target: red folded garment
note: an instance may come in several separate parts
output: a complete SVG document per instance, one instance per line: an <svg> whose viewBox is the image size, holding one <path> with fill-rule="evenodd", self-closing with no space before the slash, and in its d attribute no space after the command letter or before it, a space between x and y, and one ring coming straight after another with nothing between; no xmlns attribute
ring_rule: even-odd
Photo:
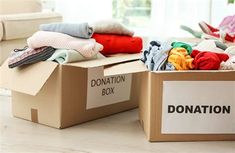
<svg viewBox="0 0 235 153"><path fill-rule="evenodd" d="M226 61L230 58L229 57L227 54L221 53L216 53L207 51L203 51L201 52L197 50L193 50L190 56L194 58L193 65L194 63L195 69L200 70L218 70L222 61Z"/></svg>
<svg viewBox="0 0 235 153"><path fill-rule="evenodd" d="M104 34L100 34L94 33L96 34L93 34L92 38L94 38L98 43L102 44L104 48L102 48L104 49L100 52L105 55L111 54L122 53L139 53L142 49L143 45L142 44L142 38L138 37L125 36L121 35Z"/></svg>

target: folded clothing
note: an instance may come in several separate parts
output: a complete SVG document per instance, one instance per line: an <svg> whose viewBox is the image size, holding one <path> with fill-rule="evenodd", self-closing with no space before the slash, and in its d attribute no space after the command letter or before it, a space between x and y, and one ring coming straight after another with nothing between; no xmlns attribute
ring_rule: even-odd
<svg viewBox="0 0 235 153"><path fill-rule="evenodd" d="M229 57L227 54L221 53L215 53L207 51L202 51L202 52L197 50L193 50L192 54L191 55L194 59L194 61L193 62L196 70L218 70L222 61L226 61L230 58Z"/></svg>
<svg viewBox="0 0 235 153"><path fill-rule="evenodd" d="M192 50L192 46L183 42L173 42L172 44L172 48L176 48L180 47L185 48L188 52L189 56L191 54Z"/></svg>
<svg viewBox="0 0 235 153"><path fill-rule="evenodd" d="M113 34L124 35L133 36L134 34L134 32L133 31L129 29L125 26L117 21L112 19L108 20L101 20L96 22L92 24L95 33L108 34Z"/></svg>
<svg viewBox="0 0 235 153"><path fill-rule="evenodd" d="M175 69L174 66L169 63L167 63L168 54L172 47L171 46L169 42L151 41L149 47L145 50L143 51L141 61L145 63L146 67L151 71L168 70L173 70Z"/></svg>
<svg viewBox="0 0 235 153"><path fill-rule="evenodd" d="M193 58L189 55L187 50L186 49L181 47L176 47L178 48L173 48L170 52L169 54L168 61L170 63L174 66L176 70L189 70L194 68L193 63Z"/></svg>
<svg viewBox="0 0 235 153"><path fill-rule="evenodd" d="M76 37L80 38L84 38L88 39L91 38L91 37L93 33L93 28L88 25L88 23L73 24L67 23L52 23L48 24L44 24L40 25L40 29L41 31L45 31L58 32L70 35Z"/></svg>
<svg viewBox="0 0 235 153"><path fill-rule="evenodd" d="M43 31L39 31L35 33L31 37L27 39L28 46L33 49L38 48L45 46L51 46L55 48L68 49L73 49L79 52L85 57L91 57L95 55L104 48L103 47L103 46L95 41L95 39L84 39L72 37L68 35L60 33L54 32Z"/></svg>
<svg viewBox="0 0 235 153"><path fill-rule="evenodd" d="M105 58L102 54L98 53L99 54L95 55L92 57L87 58L83 56L78 52L74 50L62 49L56 49L56 50L53 55L49 58L46 60L50 61L54 61L60 64L70 63L75 62L81 61L94 59L101 58Z"/></svg>
<svg viewBox="0 0 235 153"><path fill-rule="evenodd" d="M43 47L35 49L29 48L30 47L26 47L23 49L15 49L11 54L9 58L8 63L9 68L11 68L18 67L23 65L36 63L42 61L44 61L51 57L55 50L53 47Z"/></svg>
<svg viewBox="0 0 235 153"><path fill-rule="evenodd" d="M142 38L138 37L123 36L119 35L104 34L100 34L94 33L92 37L93 38L99 43L103 45L104 49L100 52L105 55L111 54L122 53L137 53L141 52L143 46L142 42Z"/></svg>

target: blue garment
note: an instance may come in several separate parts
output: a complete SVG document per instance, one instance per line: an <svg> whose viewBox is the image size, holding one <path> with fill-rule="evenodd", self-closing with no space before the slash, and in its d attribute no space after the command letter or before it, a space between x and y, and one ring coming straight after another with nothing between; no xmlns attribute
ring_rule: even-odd
<svg viewBox="0 0 235 153"><path fill-rule="evenodd" d="M67 34L75 37L88 39L92 37L93 33L93 28L88 25L88 23L73 24L67 23L53 23L49 24L44 24L40 25L40 30L45 31L57 32Z"/></svg>
<svg viewBox="0 0 235 153"><path fill-rule="evenodd" d="M169 70L173 70L175 69L174 66L168 63L167 64L168 54L171 49L172 49L171 44L170 42L169 42L151 41L149 46L148 49L147 49L143 51L141 61L143 61L148 69L151 71Z"/></svg>

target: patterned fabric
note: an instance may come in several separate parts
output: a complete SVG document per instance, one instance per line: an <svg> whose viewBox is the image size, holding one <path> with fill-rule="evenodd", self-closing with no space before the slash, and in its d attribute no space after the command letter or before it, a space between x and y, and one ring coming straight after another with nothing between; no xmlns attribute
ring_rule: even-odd
<svg viewBox="0 0 235 153"><path fill-rule="evenodd" d="M35 48L39 48L45 46L52 46L53 48L60 49L73 49L77 51L82 55L85 57L92 57L97 54L97 53L103 49L103 46L95 41L95 39L84 39L72 37L68 35L60 33L54 32L43 31L39 31L35 33L34 33L32 37L28 38L27 42L29 47L35 49Z"/></svg>
<svg viewBox="0 0 235 153"><path fill-rule="evenodd" d="M171 46L169 42L151 41L149 46L148 49L147 49L143 51L141 61L145 63L146 67L151 71L169 70L173 70L175 69L173 65L169 63L167 63L168 54L172 47Z"/></svg>
<svg viewBox="0 0 235 153"><path fill-rule="evenodd" d="M11 54L9 58L8 63L9 68L11 68L18 67L23 65L36 63L42 61L44 61L51 57L55 50L53 47L43 47L36 49L34 49L26 47L22 49L15 49Z"/></svg>

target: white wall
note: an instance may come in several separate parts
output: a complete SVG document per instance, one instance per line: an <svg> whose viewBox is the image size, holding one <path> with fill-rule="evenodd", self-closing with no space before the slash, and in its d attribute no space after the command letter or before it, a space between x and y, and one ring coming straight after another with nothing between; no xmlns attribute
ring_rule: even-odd
<svg viewBox="0 0 235 153"><path fill-rule="evenodd" d="M112 1L110 0L56 0L56 11L62 14L65 22L79 23L80 22L92 22L100 19L111 18L112 16Z"/></svg>

